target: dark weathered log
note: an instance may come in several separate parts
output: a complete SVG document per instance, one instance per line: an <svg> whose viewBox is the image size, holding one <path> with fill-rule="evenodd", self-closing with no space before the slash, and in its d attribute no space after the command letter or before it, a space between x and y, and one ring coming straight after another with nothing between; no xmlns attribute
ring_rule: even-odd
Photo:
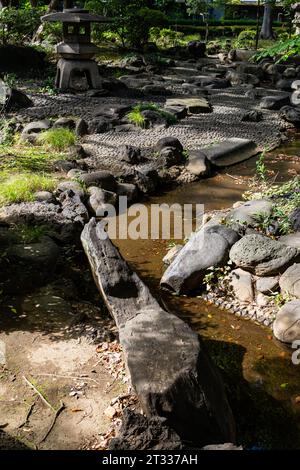
<svg viewBox="0 0 300 470"><path fill-rule="evenodd" d="M82 231L81 240L91 266L95 281L107 305L119 328L120 340L131 377L132 384L136 391L143 409L148 417L157 416L167 419L167 424L185 441L193 442L201 445L224 442L234 442L235 436L234 420L225 393L223 384L218 371L203 349L199 336L191 330L189 326L178 317L163 310L136 273L132 271L109 239L103 239L103 228L92 219Z"/></svg>

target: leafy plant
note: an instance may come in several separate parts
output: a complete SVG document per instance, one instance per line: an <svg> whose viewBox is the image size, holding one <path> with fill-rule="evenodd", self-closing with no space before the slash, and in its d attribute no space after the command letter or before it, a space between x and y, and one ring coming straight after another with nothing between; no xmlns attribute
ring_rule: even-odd
<svg viewBox="0 0 300 470"><path fill-rule="evenodd" d="M220 266L213 266L208 268L207 271L208 271L205 275L203 279L203 283L205 286L207 291L209 291L213 290L217 287L221 287L221 283L228 275L232 268L231 264L233 263L230 260L227 264L227 265L219 267Z"/></svg>
<svg viewBox="0 0 300 470"><path fill-rule="evenodd" d="M42 226L32 225L20 224L22 225L17 225L12 227L11 230L21 239L22 243L31 243L38 242L43 235L45 235L46 231L46 227Z"/></svg>
<svg viewBox="0 0 300 470"><path fill-rule="evenodd" d="M256 162L256 173L259 179L263 180L261 181L266 181L267 173L266 165L265 164L265 156L266 150L264 150L259 156Z"/></svg>
<svg viewBox="0 0 300 470"><path fill-rule="evenodd" d="M243 48L250 49L254 47L255 45L256 35L256 31L249 29L247 30L241 31L236 39L233 44L235 48Z"/></svg>
<svg viewBox="0 0 300 470"><path fill-rule="evenodd" d="M265 58L271 58L275 59L277 63L283 61L287 60L291 56L299 55L300 51L300 37L298 35L284 41L278 41L272 46L259 52L252 57L252 60L259 61Z"/></svg>

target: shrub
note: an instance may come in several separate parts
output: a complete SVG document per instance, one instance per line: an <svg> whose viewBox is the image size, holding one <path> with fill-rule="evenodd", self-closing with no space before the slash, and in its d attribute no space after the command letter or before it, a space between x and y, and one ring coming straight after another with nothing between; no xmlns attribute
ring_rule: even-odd
<svg viewBox="0 0 300 470"><path fill-rule="evenodd" d="M256 31L254 30L249 30L251 29L240 32L237 38L234 42L234 47L239 48L253 48L255 45L256 35Z"/></svg>
<svg viewBox="0 0 300 470"><path fill-rule="evenodd" d="M31 9L5 7L0 10L0 39L3 44L11 44L22 43L27 40L30 40L40 24L40 17L46 11L45 7L39 8L29 8Z"/></svg>
<svg viewBox="0 0 300 470"><path fill-rule="evenodd" d="M58 151L62 151L75 144L76 138L74 132L68 129L62 128L52 129L40 133L37 140L39 144L45 145Z"/></svg>

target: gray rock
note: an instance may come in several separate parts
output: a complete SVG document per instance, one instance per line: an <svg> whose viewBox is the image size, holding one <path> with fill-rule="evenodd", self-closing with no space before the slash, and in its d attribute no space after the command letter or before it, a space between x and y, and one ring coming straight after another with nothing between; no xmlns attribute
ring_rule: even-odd
<svg viewBox="0 0 300 470"><path fill-rule="evenodd" d="M76 161L62 160L58 160L53 163L55 170L58 171L68 173L70 170L75 169L78 167Z"/></svg>
<svg viewBox="0 0 300 470"><path fill-rule="evenodd" d="M130 164L136 164L140 162L142 158L141 155L141 150L137 147L136 147L129 145L122 145L119 150L120 156L122 161L125 161Z"/></svg>
<svg viewBox="0 0 300 470"><path fill-rule="evenodd" d="M230 285L232 286L235 296L239 301L251 303L254 299L254 295L252 277L250 273L239 268L232 271L230 275Z"/></svg>
<svg viewBox="0 0 300 470"><path fill-rule="evenodd" d="M176 137L168 136L169 137L164 137L159 140L154 147L154 151L158 152L160 153L164 148L169 147L177 149L180 153L181 152L183 151L183 147L181 143Z"/></svg>
<svg viewBox="0 0 300 470"><path fill-rule="evenodd" d="M188 161L186 165L186 169L192 174L200 177L201 176L208 176L210 172L210 163L206 156L202 151L198 150L193 150L189 152L189 154Z"/></svg>
<svg viewBox="0 0 300 470"><path fill-rule="evenodd" d="M164 168L168 168L175 165L180 165L184 160L183 153L176 148L174 147L165 147L160 151L159 158L160 163Z"/></svg>
<svg viewBox="0 0 300 470"><path fill-rule="evenodd" d="M82 145L77 144L69 148L68 153L69 158L72 159L83 159L87 157L87 154Z"/></svg>
<svg viewBox="0 0 300 470"><path fill-rule="evenodd" d="M300 298L300 264L296 263L291 266L284 272L280 278L279 283L281 290L282 291L287 293L288 294L297 298Z"/></svg>
<svg viewBox="0 0 300 470"><path fill-rule="evenodd" d="M59 196L59 200L61 204L62 208L61 214L64 219L73 221L71 222L79 227L83 227L85 223L89 220L89 215L87 210L85 206L81 200L81 194L70 189L61 193Z"/></svg>
<svg viewBox="0 0 300 470"><path fill-rule="evenodd" d="M6 96L4 105L4 109L6 112L15 111L26 108L32 107L35 105L32 101L26 94L21 91L14 88L7 88L6 92Z"/></svg>
<svg viewBox="0 0 300 470"><path fill-rule="evenodd" d="M34 193L34 199L39 202L47 202L45 203L53 202L53 200L54 198L52 193L47 191L39 191Z"/></svg>
<svg viewBox="0 0 300 470"><path fill-rule="evenodd" d="M40 133L41 132L50 129L51 125L51 122L48 120L42 120L40 121L35 121L30 123L26 125L25 126L22 132L22 134Z"/></svg>
<svg viewBox="0 0 300 470"><path fill-rule="evenodd" d="M261 99L260 106L262 109L277 110L281 109L283 106L290 105L290 100L289 95L275 95L273 96L266 96Z"/></svg>
<svg viewBox="0 0 300 470"><path fill-rule="evenodd" d="M232 165L245 160L257 154L258 152L256 145L254 142L248 139L238 138L232 138L217 144L213 145L210 147L204 147L200 149L207 157L210 162L214 165L218 167L223 167L227 166Z"/></svg>
<svg viewBox="0 0 300 470"><path fill-rule="evenodd" d="M297 250L292 247L288 247L279 242L259 234L251 234L245 236L234 245L233 246L230 251L230 259L239 267L254 273L259 276L270 276L281 272L292 263L297 254Z"/></svg>
<svg viewBox="0 0 300 470"><path fill-rule="evenodd" d="M296 232L294 233L282 236L279 239L280 242L288 246L291 246L297 248L299 251L300 249L300 232Z"/></svg>
<svg viewBox="0 0 300 470"><path fill-rule="evenodd" d="M292 300L294 301L287 302L279 311L273 324L273 332L275 337L279 340L286 343L291 343L296 340L300 340L300 300Z"/></svg>
<svg viewBox="0 0 300 470"><path fill-rule="evenodd" d="M56 128L66 128L72 130L76 129L75 128L75 123L74 119L71 118L61 117L54 122L53 127Z"/></svg>
<svg viewBox="0 0 300 470"><path fill-rule="evenodd" d="M288 67L284 70L283 75L286 78L295 78L297 76L297 72L295 68L293 67Z"/></svg>
<svg viewBox="0 0 300 470"><path fill-rule="evenodd" d="M79 194L81 198L84 196L84 191L81 185L76 181L64 181L60 183L59 184L56 189L56 193L59 194L66 191L71 190L75 193Z"/></svg>
<svg viewBox="0 0 300 470"><path fill-rule="evenodd" d="M252 110L247 112L243 115L241 120L244 122L258 122L262 121L263 117L262 112L256 110Z"/></svg>
<svg viewBox="0 0 300 470"><path fill-rule="evenodd" d="M289 219L292 225L293 230L296 231L300 231L300 207L298 207L289 215Z"/></svg>
<svg viewBox="0 0 300 470"><path fill-rule="evenodd" d="M97 217L101 217L105 216L105 213L111 206L116 204L117 197L116 193L104 190L98 187L92 187L87 188L90 195L88 203L91 210L92 210L93 214L97 216Z"/></svg>
<svg viewBox="0 0 300 470"><path fill-rule="evenodd" d="M266 295L260 292L258 292L256 298L256 304L260 307L265 307L270 303L271 299Z"/></svg>
<svg viewBox="0 0 300 470"><path fill-rule="evenodd" d="M165 265L170 265L174 260L184 245L174 245L173 247L169 249L167 253L163 258L162 260Z"/></svg>
<svg viewBox="0 0 300 470"><path fill-rule="evenodd" d="M167 98L165 106L167 107L178 106L182 106L186 107L191 114L195 114L208 113L212 112L212 108L210 104L206 98L202 97L185 97L179 96L181 97Z"/></svg>
<svg viewBox="0 0 300 470"><path fill-rule="evenodd" d="M259 215L263 215L267 216L271 214L273 205L270 201L264 200L252 200L246 202L238 207L230 211L226 217L226 221L229 223L235 224L235 223L246 226L247 225L255 225L256 221L255 216L259 214Z"/></svg>
<svg viewBox="0 0 300 470"><path fill-rule="evenodd" d="M288 122L292 123L295 127L299 127L300 125L300 108L295 107L291 106L283 106L285 107L281 108L280 113L281 117Z"/></svg>
<svg viewBox="0 0 300 470"><path fill-rule="evenodd" d="M231 245L237 241L238 235L233 230L221 225L210 225L203 228L193 235L175 259L167 269L161 279L161 287L171 290L178 294L187 293L201 287L201 283L208 268L214 266L222 266L228 261L228 255Z"/></svg>
<svg viewBox="0 0 300 470"><path fill-rule="evenodd" d="M169 106L164 108L165 110L166 111L172 114L173 114L176 119L183 119L187 116L188 112L188 110L186 106Z"/></svg>
<svg viewBox="0 0 300 470"><path fill-rule="evenodd" d="M286 91L290 91L291 90L291 86L293 82L293 79L289 79L281 78L276 83L276 85L275 85L278 90Z"/></svg>
<svg viewBox="0 0 300 470"><path fill-rule="evenodd" d="M128 202L132 202L136 200L138 195L137 187L135 184L129 183L118 183L118 185L116 189L117 195L122 196L126 196L128 200Z"/></svg>
<svg viewBox="0 0 300 470"><path fill-rule="evenodd" d="M146 94L157 95L161 95L165 96L171 94L171 92L161 85L153 85L149 84L142 87L142 91Z"/></svg>
<svg viewBox="0 0 300 470"><path fill-rule="evenodd" d="M261 293L269 295L273 292L277 292L276 291L279 285L279 277L277 276L270 276L266 277L258 277L256 280L256 290Z"/></svg>
<svg viewBox="0 0 300 470"><path fill-rule="evenodd" d="M92 172L88 173L85 173L80 176L80 180L88 187L91 186L95 186L99 187L108 191L113 191L117 188L117 183L114 176L110 173L107 171L101 170L99 171Z"/></svg>
<svg viewBox="0 0 300 470"><path fill-rule="evenodd" d="M79 137L83 137L83 136L88 134L89 132L89 127L87 122L83 119L79 119L76 123L75 128L75 134Z"/></svg>

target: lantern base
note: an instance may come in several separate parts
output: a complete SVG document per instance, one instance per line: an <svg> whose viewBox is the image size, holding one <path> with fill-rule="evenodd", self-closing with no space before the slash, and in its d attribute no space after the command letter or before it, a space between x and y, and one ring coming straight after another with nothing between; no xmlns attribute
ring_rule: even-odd
<svg viewBox="0 0 300 470"><path fill-rule="evenodd" d="M73 72L80 72L85 73L87 80L89 88L93 89L97 89L101 88L101 82L99 74L98 67L95 61L91 60L73 60L65 59L61 58L58 62L57 67L57 72L55 84L58 89L62 91L66 91L70 89L71 79Z"/></svg>

